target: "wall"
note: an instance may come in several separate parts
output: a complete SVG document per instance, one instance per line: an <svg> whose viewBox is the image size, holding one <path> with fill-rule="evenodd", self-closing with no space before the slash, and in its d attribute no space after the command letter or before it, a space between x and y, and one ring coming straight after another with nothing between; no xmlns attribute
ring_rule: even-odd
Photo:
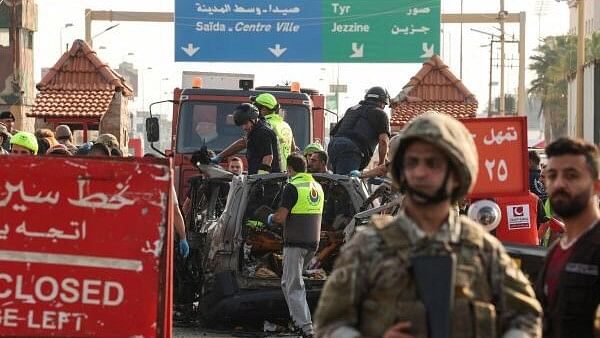
<svg viewBox="0 0 600 338"><path fill-rule="evenodd" d="M4 29L2 34L6 34L8 28L9 40L9 45L0 47L0 95L0 110L10 110L16 118L15 128L19 130L33 131L34 125L34 119L24 116L31 110L35 96L35 86L33 74L33 34L37 29L37 6L33 0L23 0L19 2L0 2L0 29ZM16 33L10 28L16 25L17 29ZM11 7L13 3L17 3L16 8Z"/></svg>
<svg viewBox="0 0 600 338"><path fill-rule="evenodd" d="M585 34L586 38L590 38L594 31L600 31L600 1L596 0L585 0ZM573 35L577 34L577 9L576 5L577 1L571 0L569 3L569 34Z"/></svg>
<svg viewBox="0 0 600 338"><path fill-rule="evenodd" d="M599 134L600 131L595 130L595 125L600 121L597 121L595 116L596 104L595 90L596 68L600 67L600 61L585 64L584 71L584 137L587 141L594 142L598 140ZM568 85L568 111L567 115L568 121L567 126L568 136L576 137L576 126L575 122L576 118L576 108L577 92L576 77L572 77Z"/></svg>
<svg viewBox="0 0 600 338"><path fill-rule="evenodd" d="M129 130L130 130L129 122L128 103L128 97L123 96L121 92L116 92L109 106L107 114L106 112L100 121L99 132L100 134L109 133L114 135L119 142L120 149L124 155L128 155Z"/></svg>

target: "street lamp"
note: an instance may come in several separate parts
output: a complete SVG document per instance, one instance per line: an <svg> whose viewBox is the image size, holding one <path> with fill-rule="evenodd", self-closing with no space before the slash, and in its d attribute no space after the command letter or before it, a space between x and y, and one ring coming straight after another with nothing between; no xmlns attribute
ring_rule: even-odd
<svg viewBox="0 0 600 338"><path fill-rule="evenodd" d="M59 49L61 56L63 52L63 30L70 27L73 27L73 24L71 23L66 23L65 25L60 28L60 49Z"/></svg>
<svg viewBox="0 0 600 338"><path fill-rule="evenodd" d="M127 62L127 57L131 56L135 56L135 53L133 52L128 52L128 53L122 56L121 59L121 63L126 62Z"/></svg>
<svg viewBox="0 0 600 338"><path fill-rule="evenodd" d="M91 37L90 43L90 47L93 46L93 39L110 30L115 28L120 25L120 23L116 23L118 24L115 24L106 28L100 32Z"/></svg>

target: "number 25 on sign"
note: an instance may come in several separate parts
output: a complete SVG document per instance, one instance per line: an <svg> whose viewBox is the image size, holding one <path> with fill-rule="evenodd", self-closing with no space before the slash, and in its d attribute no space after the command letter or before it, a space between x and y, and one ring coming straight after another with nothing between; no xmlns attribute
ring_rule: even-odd
<svg viewBox="0 0 600 338"><path fill-rule="evenodd" d="M508 171L506 162L503 158L498 161L495 159L490 160L486 159L485 162L485 166L487 170L488 176L491 182L493 182L495 176L499 182L504 182L508 179Z"/></svg>

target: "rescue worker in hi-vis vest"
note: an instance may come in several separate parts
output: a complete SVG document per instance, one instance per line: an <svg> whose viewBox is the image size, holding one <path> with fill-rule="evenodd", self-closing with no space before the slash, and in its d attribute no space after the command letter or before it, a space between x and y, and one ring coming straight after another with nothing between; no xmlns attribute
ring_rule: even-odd
<svg viewBox="0 0 600 338"><path fill-rule="evenodd" d="M320 238L321 223L324 201L324 195L322 187L310 174L306 173L306 161L300 153L293 153L287 159L287 172L289 180L283 191L280 205L275 213L268 215L267 220L268 225L284 224L283 271L281 285L291 317L303 337L312 337L314 333L310 311L306 299L306 295L303 277L303 273L316 252Z"/></svg>
<svg viewBox="0 0 600 338"><path fill-rule="evenodd" d="M481 225L457 213L452 205L463 198L473 187L478 172L478 156L471 134L460 122L450 116L428 111L413 120L404 129L397 148L391 155L390 172L396 186L404 192L403 207L396 217L380 216L358 231L341 251L334 268L324 287L315 316L317 337L385 337L541 337L541 307L528 280L507 254L499 241L488 233Z"/></svg>
<svg viewBox="0 0 600 338"><path fill-rule="evenodd" d="M263 93L253 98L253 103L258 109L262 118L271 126L277 137L279 149L280 166L284 171L287 166L286 162L287 158L296 148L292 130L288 123L284 121L284 117L279 114L280 107L275 97L269 93Z"/></svg>

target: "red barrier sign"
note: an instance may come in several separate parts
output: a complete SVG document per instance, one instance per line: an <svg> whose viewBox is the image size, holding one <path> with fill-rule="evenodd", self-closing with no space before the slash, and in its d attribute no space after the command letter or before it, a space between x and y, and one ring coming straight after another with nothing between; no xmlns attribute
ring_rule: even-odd
<svg viewBox="0 0 600 338"><path fill-rule="evenodd" d="M170 336L170 325L165 328L165 308L169 307L167 258L171 249L168 223L171 174L168 164L163 160L110 160L56 157L0 156L0 336L32 337L37 336L83 337L88 336L115 337L147 337Z"/></svg>
<svg viewBox="0 0 600 338"><path fill-rule="evenodd" d="M499 117L493 118L464 119L460 121L471 131L479 154L479 171L476 184L470 196L474 198L483 198L493 196L502 196L519 194L526 195L528 190L528 165L527 142L527 129L525 117Z"/></svg>

